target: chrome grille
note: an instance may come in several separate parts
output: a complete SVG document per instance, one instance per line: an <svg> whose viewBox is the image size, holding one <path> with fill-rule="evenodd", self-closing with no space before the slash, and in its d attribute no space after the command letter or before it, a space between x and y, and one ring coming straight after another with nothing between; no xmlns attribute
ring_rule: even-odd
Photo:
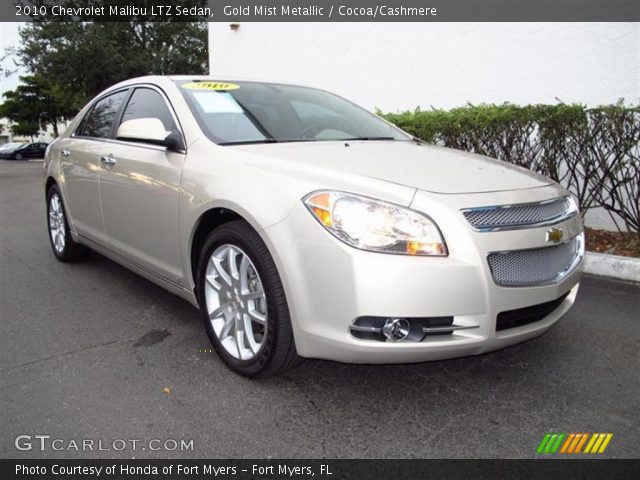
<svg viewBox="0 0 640 480"><path fill-rule="evenodd" d="M550 247L502 252L495 252L488 255L488 261L494 281L499 285L506 286L522 286L549 283L563 276L573 265L580 250L579 241L575 238L565 243Z"/></svg>
<svg viewBox="0 0 640 480"><path fill-rule="evenodd" d="M500 229L517 228L551 223L573 215L570 206L568 198L560 198L550 201L536 203L520 204L505 206L482 207L463 210L464 215L475 230L493 230Z"/></svg>

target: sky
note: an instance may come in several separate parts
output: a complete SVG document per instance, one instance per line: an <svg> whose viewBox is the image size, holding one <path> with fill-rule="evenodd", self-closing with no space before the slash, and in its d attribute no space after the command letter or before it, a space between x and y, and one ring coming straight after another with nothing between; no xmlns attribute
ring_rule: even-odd
<svg viewBox="0 0 640 480"><path fill-rule="evenodd" d="M4 57L6 48L18 46L19 41L18 28L22 23L12 22L0 22L0 58ZM0 75L0 94L2 94L6 91L15 89L19 81L19 74L15 74L5 78L4 75ZM5 69L15 70L16 68L11 57L6 59L0 63L0 68Z"/></svg>

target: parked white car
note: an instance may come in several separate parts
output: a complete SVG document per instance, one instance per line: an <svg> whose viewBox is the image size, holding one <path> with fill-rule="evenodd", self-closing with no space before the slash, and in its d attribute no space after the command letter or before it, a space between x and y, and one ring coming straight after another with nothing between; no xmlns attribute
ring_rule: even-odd
<svg viewBox="0 0 640 480"><path fill-rule="evenodd" d="M263 82L187 77L143 77L123 82L101 93L82 110L65 133L49 147L45 162L48 222L53 253L62 261L78 260L93 248L199 307L209 338L225 364L246 376L268 376L292 367L301 356L364 363L416 362L484 353L541 335L569 310L575 300L584 245L582 220L566 189L530 171L489 158L425 144L341 97L317 89Z"/></svg>
<svg viewBox="0 0 640 480"><path fill-rule="evenodd" d="M0 144L0 152L3 151L7 150L14 149L21 146L23 144L14 142L10 142L8 143Z"/></svg>

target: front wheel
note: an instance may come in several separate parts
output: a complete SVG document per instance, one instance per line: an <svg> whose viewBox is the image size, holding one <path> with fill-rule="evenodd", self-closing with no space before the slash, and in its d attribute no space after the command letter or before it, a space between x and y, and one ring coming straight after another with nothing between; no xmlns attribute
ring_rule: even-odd
<svg viewBox="0 0 640 480"><path fill-rule="evenodd" d="M236 372L249 377L257 376L265 377L280 373L295 366L300 360L296 352L286 297L275 264L260 236L245 221L234 221L223 225L212 232L207 239L200 255L197 278L197 294L206 331L213 346L226 365Z"/></svg>
<svg viewBox="0 0 640 480"><path fill-rule="evenodd" d="M47 191L47 222L50 242L53 252L57 259L63 262L71 262L85 259L89 256L90 250L86 247L74 241L71 236L63 201L58 187L54 185Z"/></svg>

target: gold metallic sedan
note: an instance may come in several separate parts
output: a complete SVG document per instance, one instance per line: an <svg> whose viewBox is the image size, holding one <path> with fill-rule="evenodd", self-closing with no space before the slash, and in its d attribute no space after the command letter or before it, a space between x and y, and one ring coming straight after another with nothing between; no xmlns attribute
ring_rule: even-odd
<svg viewBox="0 0 640 480"><path fill-rule="evenodd" d="M53 253L61 261L81 260L94 249L199 307L208 336L224 363L245 376L268 376L294 366L302 356L365 363L415 362L478 354L536 337L550 328L572 306L577 292L584 246L581 217L567 191L547 178L490 158L427 145L341 97L313 88L262 82L196 77L144 77L123 82L101 93L82 110L63 135L48 148L45 163L48 228Z"/></svg>

